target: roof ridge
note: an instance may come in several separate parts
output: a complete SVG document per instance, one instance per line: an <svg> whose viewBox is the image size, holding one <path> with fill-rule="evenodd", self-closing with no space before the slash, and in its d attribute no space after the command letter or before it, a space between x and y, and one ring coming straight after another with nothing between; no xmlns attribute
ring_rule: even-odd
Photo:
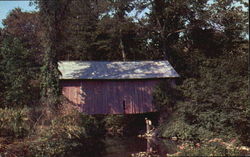
<svg viewBox="0 0 250 157"><path fill-rule="evenodd" d="M168 63L168 60L145 60L131 61L87 61L73 60L68 61L66 60L61 60L57 62L154 62L167 61Z"/></svg>

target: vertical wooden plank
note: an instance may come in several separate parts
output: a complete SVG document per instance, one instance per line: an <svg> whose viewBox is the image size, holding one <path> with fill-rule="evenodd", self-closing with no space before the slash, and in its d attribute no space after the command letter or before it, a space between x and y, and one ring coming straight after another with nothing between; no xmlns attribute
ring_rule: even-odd
<svg viewBox="0 0 250 157"><path fill-rule="evenodd" d="M94 81L96 82L90 82L92 83L92 87L93 91L92 90L93 93L91 97L92 97L93 103L91 106L91 113L94 114L95 114L96 107L98 99L96 95L97 95L97 89L98 87L97 86L98 82Z"/></svg>
<svg viewBox="0 0 250 157"><path fill-rule="evenodd" d="M60 85L62 86L62 94L70 101L74 103L79 106L80 111L85 112L89 114L106 114L110 113L117 114L123 114L123 100L125 100L126 106L126 113L130 114L133 113L137 113L150 112L154 111L154 107L152 103L153 98L152 94L155 86L160 80L119 80L114 81L110 80L82 80L80 81L74 80L70 81L62 81Z"/></svg>
<svg viewBox="0 0 250 157"><path fill-rule="evenodd" d="M141 98L140 107L143 108L143 111L141 112L146 111L146 109L147 109L145 105L146 103L144 95L145 93L144 94L145 90L144 83L146 81L141 81L140 84L140 88L139 86L141 94L140 96Z"/></svg>
<svg viewBox="0 0 250 157"><path fill-rule="evenodd" d="M119 111L117 112L122 113L123 111L123 102L124 98L122 93L123 85L123 81L119 81L117 87L118 85L118 93L117 91L118 99L118 105ZM126 106L126 101L125 104Z"/></svg>
<svg viewBox="0 0 250 157"><path fill-rule="evenodd" d="M104 87L105 93L104 91L105 100L103 104L104 106L103 113L106 114L108 113L107 106L108 108L108 83L106 83Z"/></svg>
<svg viewBox="0 0 250 157"><path fill-rule="evenodd" d="M96 81L95 85L96 89L94 97L95 97L96 103L94 104L95 106L94 113L98 113L102 110L98 107L100 107L100 103L99 105L100 101L99 100L101 99L99 89L101 88L100 85L100 81Z"/></svg>
<svg viewBox="0 0 250 157"><path fill-rule="evenodd" d="M90 102L90 98L88 97L90 97L89 82L85 81L84 84L85 97L85 101L84 104L83 103L86 113L90 114L89 108Z"/></svg>
<svg viewBox="0 0 250 157"><path fill-rule="evenodd" d="M135 82L137 83L134 84L135 95L134 93L135 105L134 103L135 108L134 113L140 113L141 108L140 104L141 106L141 104L139 96L140 92L139 94L140 90L139 92L138 88L140 81L139 80Z"/></svg>

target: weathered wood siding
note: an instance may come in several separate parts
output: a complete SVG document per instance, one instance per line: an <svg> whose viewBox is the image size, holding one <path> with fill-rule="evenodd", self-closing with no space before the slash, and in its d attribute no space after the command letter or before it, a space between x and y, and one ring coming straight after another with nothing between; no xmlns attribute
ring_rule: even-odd
<svg viewBox="0 0 250 157"><path fill-rule="evenodd" d="M155 86L161 80L99 80L61 80L61 83L63 94L67 99L75 104L79 107L80 111L90 114L131 114L140 113L151 112L155 111L152 102L153 98L152 93Z"/></svg>

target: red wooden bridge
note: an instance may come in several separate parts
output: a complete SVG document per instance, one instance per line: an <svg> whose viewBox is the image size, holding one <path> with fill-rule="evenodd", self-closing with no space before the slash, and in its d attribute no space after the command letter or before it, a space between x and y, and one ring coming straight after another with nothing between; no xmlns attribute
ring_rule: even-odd
<svg viewBox="0 0 250 157"><path fill-rule="evenodd" d="M78 106L79 110L88 114L130 114L150 112L154 112L155 110L152 102L153 98L152 94L155 86L164 79L168 79L170 83L173 83L173 79L179 76L168 61L148 61L126 62L91 62L69 61L63 61L59 63L59 69L62 74L60 82L64 96L73 103Z"/></svg>

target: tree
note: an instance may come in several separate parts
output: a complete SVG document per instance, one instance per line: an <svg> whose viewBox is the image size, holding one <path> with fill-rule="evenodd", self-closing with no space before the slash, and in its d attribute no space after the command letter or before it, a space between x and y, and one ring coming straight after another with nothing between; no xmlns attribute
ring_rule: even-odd
<svg viewBox="0 0 250 157"><path fill-rule="evenodd" d="M18 40L18 45L23 47L27 53L28 59L26 60L29 65L28 70L31 75L28 79L29 87L29 91L25 91L23 94L29 94L31 99L27 99L27 105L36 105L39 100L40 96L40 76L39 78L40 72L40 67L42 63L43 53L44 55L42 44L43 29L41 26L38 15L38 12L24 12L19 8L14 8L9 14L6 19L3 20L3 25L5 26L1 30L0 43L3 44L5 39L7 42L13 44L12 38L15 38L15 40ZM5 93L5 89L10 89L10 84L6 84L6 88L2 83L1 93ZM1 70L2 74L1 80L3 84L4 79L3 77L5 74L5 65L2 65L3 70ZM12 55L16 55L18 56L23 54L18 53L14 52L8 55L9 58ZM0 56L0 62L2 59ZM24 72L25 77L27 75ZM13 58L14 60L18 58ZM17 94L21 94L17 92Z"/></svg>
<svg viewBox="0 0 250 157"><path fill-rule="evenodd" d="M118 27L116 27L119 41L119 46L122 56L123 61L126 61L127 58L126 55L124 41L124 37L122 33L123 30L121 29L125 29L121 26L123 25L128 21L125 21L126 12L130 12L133 8L131 5L131 1L127 0L128 1L119 1L114 0L116 1L110 1L113 3L111 3L114 9L114 19L117 21L116 26Z"/></svg>
<svg viewBox="0 0 250 157"><path fill-rule="evenodd" d="M1 96L3 100L1 100L1 107L20 107L27 106L32 104L32 93L31 86L30 82L33 77L33 72L31 67L31 63L32 61L30 52L25 49L17 38L13 38L9 36L4 39L2 44L0 57L1 59L0 65L1 71L0 77L2 78L1 81L1 86L2 90L1 92Z"/></svg>
<svg viewBox="0 0 250 157"><path fill-rule="evenodd" d="M110 3L108 14L101 19L99 23L100 28L101 28L108 31L106 31L109 36L111 41L110 42L111 46L109 54L113 57L112 58L108 60L139 60L146 59L147 57L146 52L142 51L145 46L145 39L140 36L141 31L142 29L137 22L136 22L131 14L137 5L134 0L121 1L119 0L117 1L109 1Z"/></svg>
<svg viewBox="0 0 250 157"><path fill-rule="evenodd" d="M14 8L3 21L3 32L8 34L19 39L23 46L33 54L34 59L34 63L36 66L41 65L42 61L43 49L41 42L42 43L43 28L41 26L38 15L38 12L24 12L19 8Z"/></svg>
<svg viewBox="0 0 250 157"><path fill-rule="evenodd" d="M177 71L181 74L182 78L177 84L176 90L183 94L172 104L167 104L170 98L168 93L162 89L158 94L157 99L161 100L160 104L168 108L171 107L173 110L171 120L165 120L162 131L162 136L177 136L180 138L191 140L198 142L209 138L222 137L227 140L234 138L238 138L244 145L249 145L249 140L245 137L250 135L245 131L250 129L249 116L249 105L247 83L247 55L248 47L246 46L247 40L241 36L245 33L246 20L245 22L245 13L242 9L233 7L236 1L219 1L211 5L206 5L203 16L209 14L214 16L205 18L202 24L187 30L180 40L183 44L177 43L176 46L185 47L189 47L184 51L180 51L178 56L184 62L174 62L177 67L184 66ZM216 16L219 10L223 10L223 16Z"/></svg>
<svg viewBox="0 0 250 157"><path fill-rule="evenodd" d="M209 9L211 10L211 16L210 20L216 30L222 31L225 37L224 48L230 51L234 50L235 51L231 53L236 53L241 51L236 47L239 47L239 44L242 44L248 33L249 24L248 20L248 13L247 11L243 11L243 9L248 7L248 3L244 0L226 0L224 1L217 1L211 5Z"/></svg>
<svg viewBox="0 0 250 157"><path fill-rule="evenodd" d="M146 58L144 54L141 50L143 44L144 44L142 39L138 38L138 32L139 28L137 24L133 21L133 18L128 16L129 12L133 9L132 1L105 1L101 0L95 1L86 1L78 0L71 2L69 8L70 8L65 21L68 25L63 32L63 39L62 43L64 52L60 57L60 59L67 60L71 59L76 60L124 60L124 55L127 60L143 59L142 57ZM117 12L121 12L118 10L123 10L124 14Z"/></svg>
<svg viewBox="0 0 250 157"><path fill-rule="evenodd" d="M3 73L4 75L3 70L4 69L2 65L0 63L0 102L3 102L4 98L3 100L4 85L4 78ZM1 28L0 29L0 47L1 49L2 45L4 39L3 36L3 32ZM0 55L0 61L2 61L2 55Z"/></svg>
<svg viewBox="0 0 250 157"><path fill-rule="evenodd" d="M45 41L44 45L45 49L44 61L42 69L42 80L41 84L42 92L42 97L43 103L49 107L50 111L54 111L57 106L59 102L58 100L60 94L59 85L59 77L60 73L58 69L58 65L59 45L61 34L62 31L65 25L66 24L63 24L66 12L67 12L67 8L70 2L69 0L61 1L52 1L42 0L37 2L40 9L40 14L41 20L44 25L45 31L45 37L44 39Z"/></svg>
<svg viewBox="0 0 250 157"><path fill-rule="evenodd" d="M67 23L67 25L61 34L62 40L60 41L62 46L59 48L61 52L62 53L58 56L60 60L88 60L91 58L92 52L92 44L95 37L96 23L97 23L98 15L96 7L96 2L79 0L75 0L70 3L68 7L67 15L65 15L64 23Z"/></svg>

